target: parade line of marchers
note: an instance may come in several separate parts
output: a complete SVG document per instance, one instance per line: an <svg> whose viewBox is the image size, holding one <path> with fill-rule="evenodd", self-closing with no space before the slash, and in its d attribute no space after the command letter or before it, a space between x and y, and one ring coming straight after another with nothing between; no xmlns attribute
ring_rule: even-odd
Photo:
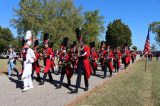
<svg viewBox="0 0 160 106"><path fill-rule="evenodd" d="M95 46L95 42L90 42L90 46L86 45L84 40L79 29L76 29L77 43L75 40L73 43L69 48L67 44L69 39L68 37L64 37L60 47L60 49L56 54L54 51L51 47L49 47L50 44L49 39L49 35L48 33L44 33L43 40L43 48L41 52L40 53L39 47L39 43L38 39L34 38L33 40L32 36L32 32L31 31L27 31L25 36L22 40L22 49L20 53L20 57L17 57L14 51L12 46L10 46L9 52L8 73L8 77L11 77L12 71L13 69L17 74L17 76L19 80L23 80L23 84L24 86L22 91L24 92L34 88L32 82L33 74L35 70L37 76L37 80L39 83L39 85L44 85L46 80L47 74L51 83L53 82L52 73L60 74L60 83L55 85L58 90L59 89L61 88L65 74L67 78L67 87L71 86L73 73L77 73L77 77L75 87L76 88L71 90L71 93L78 93L78 89L80 88L81 82L81 76L84 75L84 79L85 87L84 91L88 91L89 87L89 79L91 74L96 75L96 71L98 66L97 63L100 62L102 71L104 72L104 74L103 78L106 78L108 70L111 78L113 72L118 72L120 67L120 63L124 64L124 69L125 67L126 69L132 60L132 64L136 58L136 51L134 50L129 50L128 46L126 44L121 50L118 46L115 50L111 50L109 45L105 45L107 44L105 42L101 42L100 50L96 51ZM22 68L20 72L15 68L16 62L16 60L20 60L22 65ZM42 67L39 62L41 61L39 60L44 60L43 72L43 76L40 76L40 71ZM56 65L56 58L58 58L58 71L56 72L55 73L54 68ZM34 45L33 49L30 45Z"/></svg>

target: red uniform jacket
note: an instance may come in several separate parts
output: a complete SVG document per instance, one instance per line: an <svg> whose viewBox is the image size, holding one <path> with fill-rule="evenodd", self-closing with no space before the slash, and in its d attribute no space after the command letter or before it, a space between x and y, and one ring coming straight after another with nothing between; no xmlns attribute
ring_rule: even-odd
<svg viewBox="0 0 160 106"><path fill-rule="evenodd" d="M70 79L73 75L73 71L70 65L71 64L67 64L66 67L66 74L67 78L69 78ZM69 63L70 62L70 58L71 59L69 55L70 54L66 54L65 56L61 54L60 56L60 60L61 62L64 61L66 62L64 63Z"/></svg>
<svg viewBox="0 0 160 106"><path fill-rule="evenodd" d="M104 53L108 51L105 50L100 50L98 55L99 55L100 62L102 67L104 66Z"/></svg>
<svg viewBox="0 0 160 106"><path fill-rule="evenodd" d="M94 52L91 52L91 57L95 60L93 64L95 69L97 69L98 66L96 62L98 60L98 56L96 51L92 51Z"/></svg>
<svg viewBox="0 0 160 106"><path fill-rule="evenodd" d="M51 48L44 48L43 51L43 56L44 54L46 58L44 60L45 69L44 67L44 73L46 73L50 70L51 66L51 61L52 63L51 58L53 54L53 52Z"/></svg>
<svg viewBox="0 0 160 106"><path fill-rule="evenodd" d="M105 57L108 62L108 67L111 72L112 70L113 72L114 68L113 64L111 60L113 59L113 54L111 50L108 54L108 58L107 56L107 51L104 52L104 57ZM107 57L107 58L106 58L106 57Z"/></svg>
<svg viewBox="0 0 160 106"><path fill-rule="evenodd" d="M51 67L53 70L55 65L54 60L54 52L52 48L52 56L51 61L52 59L51 63Z"/></svg>
<svg viewBox="0 0 160 106"><path fill-rule="evenodd" d="M119 51L117 52L118 58L118 60L115 55L116 55L114 52L114 60L117 60L118 62L118 68L120 68L120 59L122 55L123 54Z"/></svg>
<svg viewBox="0 0 160 106"><path fill-rule="evenodd" d="M39 53L35 53L36 57L34 60L35 62L33 64L33 70L35 70L37 74L40 72L40 66L38 60L40 58L40 54Z"/></svg>
<svg viewBox="0 0 160 106"><path fill-rule="evenodd" d="M83 61L86 75L86 76L88 80L92 72L92 70L88 57L89 59L90 54L90 50L89 46L85 45L83 49L84 51L84 52L88 53L84 56L83 57Z"/></svg>

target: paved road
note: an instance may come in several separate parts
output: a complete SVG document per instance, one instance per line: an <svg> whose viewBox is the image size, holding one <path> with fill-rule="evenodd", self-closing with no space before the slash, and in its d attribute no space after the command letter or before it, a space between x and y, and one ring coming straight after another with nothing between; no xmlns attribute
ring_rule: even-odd
<svg viewBox="0 0 160 106"><path fill-rule="evenodd" d="M34 88L26 92L22 92L22 86L23 88L22 81L17 80L17 78L13 76L10 80L6 75L1 75L0 78L0 105L3 106L43 106L64 106L64 105L69 103L75 99L78 96L86 92L82 89L79 89L79 92L76 94L70 94L70 89L73 89L76 82L76 79L77 75L74 75L71 80L73 85L71 88L67 88L64 86L61 89L55 89L57 88L53 85L59 81L60 76L52 74L52 75L54 79L54 83L52 83L46 82L45 85L38 85L38 82L34 81L36 80L33 80ZM105 80L106 80L110 77L105 78L107 79L102 79L103 74L99 66L99 71L97 71L97 76L91 76L89 80L89 89L91 89L97 86ZM81 87L84 88L84 79L82 76ZM66 81L67 83L66 76L64 80L64 84L65 86ZM122 65L120 70L123 70L123 65ZM108 74L109 76L109 73Z"/></svg>

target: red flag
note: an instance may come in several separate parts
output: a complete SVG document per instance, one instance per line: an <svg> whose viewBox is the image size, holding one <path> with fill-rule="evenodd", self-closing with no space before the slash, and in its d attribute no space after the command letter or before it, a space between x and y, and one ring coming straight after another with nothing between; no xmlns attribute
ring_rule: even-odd
<svg viewBox="0 0 160 106"><path fill-rule="evenodd" d="M150 47L150 39L149 34L149 30L148 28L148 33L145 44L144 49L144 54L150 52L151 48Z"/></svg>

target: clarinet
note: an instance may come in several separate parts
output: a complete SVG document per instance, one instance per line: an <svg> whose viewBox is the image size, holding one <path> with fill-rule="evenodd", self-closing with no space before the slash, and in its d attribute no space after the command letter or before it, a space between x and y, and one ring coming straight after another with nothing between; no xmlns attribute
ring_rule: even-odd
<svg viewBox="0 0 160 106"><path fill-rule="evenodd" d="M118 60L119 58L117 51L115 54L115 59Z"/></svg>
<svg viewBox="0 0 160 106"><path fill-rule="evenodd" d="M109 53L107 53L106 58L106 62L110 62L111 60L110 55L109 57Z"/></svg>
<svg viewBox="0 0 160 106"><path fill-rule="evenodd" d="M50 57L47 55L47 50L49 49L45 49L43 52L43 58L46 59Z"/></svg>

